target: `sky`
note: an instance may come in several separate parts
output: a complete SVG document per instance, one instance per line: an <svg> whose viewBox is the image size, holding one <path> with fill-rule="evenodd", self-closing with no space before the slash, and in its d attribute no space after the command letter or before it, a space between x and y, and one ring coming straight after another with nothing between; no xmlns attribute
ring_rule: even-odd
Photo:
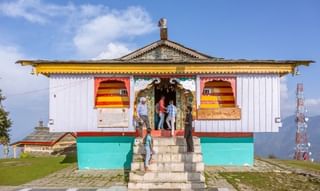
<svg viewBox="0 0 320 191"><path fill-rule="evenodd" d="M12 0L8 1L0 0L0 87L7 98L3 104L8 111L13 122L11 137L12 142L22 139L26 134L31 132L39 120L48 121L48 79L41 75L31 75L31 68L14 64L18 59L92 59L115 58L160 39L157 24L158 20L163 17L167 18L169 39L209 55L229 59L303 59L312 60L316 62L308 67L300 67L301 75L297 76L287 75L281 79L281 112L283 118L295 113L295 87L297 83L304 83L306 103L309 116L320 115L320 93L319 89L320 59L320 0L267 0L263 1L247 0L240 1L230 0L174 1L165 0L157 1L130 0L126 1L111 0L107 1L78 1Z"/></svg>

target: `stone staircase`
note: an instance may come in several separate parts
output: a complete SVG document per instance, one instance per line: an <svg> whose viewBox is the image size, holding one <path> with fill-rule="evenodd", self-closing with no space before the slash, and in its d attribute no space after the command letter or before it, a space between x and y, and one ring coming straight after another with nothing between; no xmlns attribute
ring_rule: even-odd
<svg viewBox="0 0 320 191"><path fill-rule="evenodd" d="M166 138L154 137L154 150L156 153L152 156L153 162L149 167L149 172L144 172L144 147L142 143L142 138L136 138L133 149L133 160L131 164L131 171L129 176L128 191L147 190L151 191L170 190L178 191L182 190L184 191L191 190L205 190L205 179L203 174L204 168L204 164L202 160L202 156L200 142L199 138L194 137L194 153L186 153L186 144L183 137Z"/></svg>

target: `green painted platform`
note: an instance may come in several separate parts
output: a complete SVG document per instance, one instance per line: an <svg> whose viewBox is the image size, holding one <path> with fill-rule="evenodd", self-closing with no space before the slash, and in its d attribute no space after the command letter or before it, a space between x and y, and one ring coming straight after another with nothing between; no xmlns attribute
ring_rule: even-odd
<svg viewBox="0 0 320 191"><path fill-rule="evenodd" d="M77 137L77 144L78 166L79 170L90 169L129 169L131 164L133 153L133 145L135 137L125 136L114 136L104 137ZM239 138L228 138L206 137L201 137L200 139L203 156L204 165L215 165L220 166L231 165L235 166L252 165L254 164L254 142L253 137Z"/></svg>
<svg viewBox="0 0 320 191"><path fill-rule="evenodd" d="M132 159L134 137L124 136L111 136L107 137L77 137L77 145L78 167L80 170L89 169L119 169L130 168L131 163Z"/></svg>
<svg viewBox="0 0 320 191"><path fill-rule="evenodd" d="M254 163L254 142L253 137L237 138L227 138L205 137L201 137L200 139L203 156L203 160L205 165L213 165L222 166L228 165L239 166L248 165L252 166Z"/></svg>

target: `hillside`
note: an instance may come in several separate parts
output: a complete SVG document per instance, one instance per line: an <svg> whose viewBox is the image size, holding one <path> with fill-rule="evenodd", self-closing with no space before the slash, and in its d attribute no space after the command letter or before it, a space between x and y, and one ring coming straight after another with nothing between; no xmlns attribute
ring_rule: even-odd
<svg viewBox="0 0 320 191"><path fill-rule="evenodd" d="M295 141L296 125L294 121L295 117L291 116L283 119L283 125L280 129L280 133L255 133L255 155L262 156L266 157L271 154L275 155L277 157L284 159L292 159L294 153ZM312 156L315 160L320 161L320 116L315 116L313 117L309 117L308 126L308 138L311 145L310 151L312 152Z"/></svg>

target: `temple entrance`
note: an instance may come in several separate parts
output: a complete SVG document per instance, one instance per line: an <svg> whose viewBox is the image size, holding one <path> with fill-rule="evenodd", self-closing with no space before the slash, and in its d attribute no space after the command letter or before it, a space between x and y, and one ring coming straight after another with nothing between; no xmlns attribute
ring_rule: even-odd
<svg viewBox="0 0 320 191"><path fill-rule="evenodd" d="M160 101L161 96L165 96L165 107L167 107L170 100L173 100L175 107L176 105L177 111L175 125L175 136L183 136L184 132L184 122L186 115L185 111L188 104L194 108L196 107L195 96L195 79L191 77L192 78L135 78L135 100L134 105L137 106L141 97L145 97L147 99L148 115L153 136L170 136L171 131L167 130L158 131L158 126L159 118L156 112L156 104ZM164 128L167 129L166 119L167 115L166 115L164 120ZM134 120L136 117L136 108L134 111ZM193 110L193 116L195 111Z"/></svg>
<svg viewBox="0 0 320 191"><path fill-rule="evenodd" d="M170 79L168 78L162 78L160 83L154 85L154 89L155 95L154 93L155 100L155 104L157 104L160 100L163 95L165 98L165 106L166 108L169 104L169 100L173 100L175 106L177 106L176 103L176 84L174 83L170 83ZM156 131L157 130L159 121L160 121L159 116L156 115L156 112L155 114L154 122L155 126ZM164 129L168 129L168 125L167 125L166 121L164 121ZM165 119L167 118L168 114L166 114L165 117ZM175 126L176 128L176 125Z"/></svg>

